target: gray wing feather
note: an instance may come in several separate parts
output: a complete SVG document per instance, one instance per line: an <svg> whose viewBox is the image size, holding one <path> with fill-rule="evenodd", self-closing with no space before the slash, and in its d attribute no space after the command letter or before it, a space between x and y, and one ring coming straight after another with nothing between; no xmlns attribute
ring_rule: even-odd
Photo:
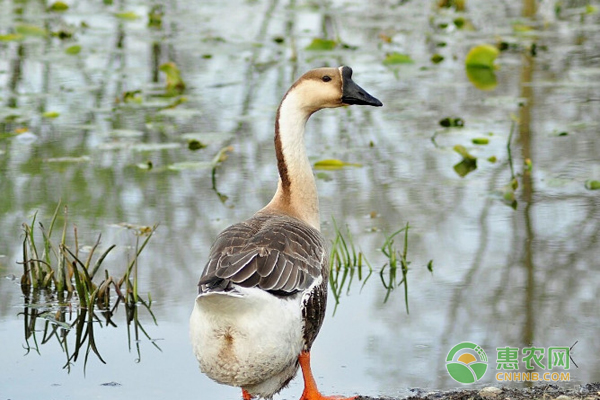
<svg viewBox="0 0 600 400"><path fill-rule="evenodd" d="M208 261L202 274L199 284L200 293L215 291L232 290L231 282L243 287L256 287L283 295L296 293L308 289L318 276L328 273L327 254L323 238L318 231L299 220L285 215L258 214L252 218L227 228L217 238L211 249Z"/></svg>

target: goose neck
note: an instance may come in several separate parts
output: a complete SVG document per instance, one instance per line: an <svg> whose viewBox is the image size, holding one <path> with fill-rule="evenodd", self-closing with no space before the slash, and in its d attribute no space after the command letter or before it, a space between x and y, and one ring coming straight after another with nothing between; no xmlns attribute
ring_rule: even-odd
<svg viewBox="0 0 600 400"><path fill-rule="evenodd" d="M313 111L302 106L302 100L292 89L286 95L280 104L277 114L275 128L275 145L279 174L279 180L277 192L269 205L302 220L318 229L320 225L319 218L319 209L316 185L312 169L308 158L304 141L305 126Z"/></svg>

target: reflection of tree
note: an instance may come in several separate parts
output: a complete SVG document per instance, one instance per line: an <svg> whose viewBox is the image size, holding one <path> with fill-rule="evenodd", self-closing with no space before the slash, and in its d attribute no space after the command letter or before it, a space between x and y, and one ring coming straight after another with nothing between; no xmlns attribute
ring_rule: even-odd
<svg viewBox="0 0 600 400"><path fill-rule="evenodd" d="M596 162L599 151L590 121L598 114L592 102L564 105L565 98L593 97L595 85L585 89L562 85L535 86L537 82L555 82L578 65L593 67L589 40L583 50L566 45L572 38L557 38L559 54L531 64L530 94L537 100L527 108L531 114L529 144L523 144L524 116L514 154L533 159L533 171L521 179L519 211L515 212L487 195L507 183L507 163L484 164L465 180L459 180L451 169L456 156L428 142L440 118L455 114L465 119L468 129L493 132L503 141L496 154L501 161L511 112L517 110L517 97L529 95L513 89L521 83L514 53L504 55L509 61L498 71L499 85L493 94L478 92L466 84L462 69L453 64L419 70L419 66L402 68L398 82L378 64L383 54L376 39L381 30L395 31L396 41L417 59L437 44L420 36L429 26L428 16L418 1L392 7L382 0L376 12L341 8L333 1L330 10L313 12L320 20L317 34L330 35L329 24L342 28L334 34L359 49L314 55L301 51L312 27L305 22L301 1L245 2L262 16L232 29L230 25L217 26L218 15L189 12L183 1L166 4L162 30L152 32L169 40L147 40L127 23L111 20L100 37L93 30L76 33L84 46L81 56L65 61L58 39L5 44L7 82L1 93L15 116L0 123L0 134L25 126L39 137L36 143L25 146L12 139L0 139L0 228L3 233L0 248L7 265L18 259L21 240L16 233L31 209L51 211L60 197L75 214L87 217L80 224L80 232L97 231L108 223L162 224L156 239L161 245L148 250L150 262L139 278L151 283L154 299L172 299L177 306L191 307L195 286L211 242L226 225L249 216L269 201L277 184L272 141L274 113L283 93L303 70L320 65L348 64L355 68L356 80L386 103L382 110L348 109L343 113L320 112L310 120L306 135L311 159L336 158L363 164L362 168L329 172L330 181L318 180L324 233L333 239L331 216L348 225L362 251L371 252L382 244L380 232L391 233L408 223L412 226L409 245L414 267L435 259L434 282L411 270L411 317L406 317L402 297L392 295L386 307L377 296L372 320L383 327L373 338L372 353L394 364L377 370L378 378L390 370L385 385L430 385L434 377L421 371L405 381L407 359L424 360L430 365L457 340L464 340L475 331L485 331L483 344L515 344L531 340L568 336L549 322L559 318L574 325L579 317L595 325L596 277L589 275L598 258L599 204L596 198L568 188L549 187L546 178L574 179L582 168L564 159ZM159 64L175 60L187 84L187 101L174 110L198 110L202 114L165 113L156 97ZM211 190L211 170L170 171L165 167L178 161L209 161L225 144L234 146L229 158L215 173L219 191L229 196L225 206ZM187 132L236 134L196 152L187 151L179 136ZM558 124L573 120L588 122L569 142L547 137ZM61 117L51 122L40 118L35 97L44 97L46 110L61 110ZM148 152L136 148L136 144L181 142L181 148ZM0 292L0 313L7 316L18 297L9 290ZM89 163L46 163L44 159L89 154ZM123 91L140 90L144 101L139 105L121 102ZM40 45L53 62L40 76ZM443 138L448 148L465 138L450 133ZM118 136L115 129L139 133L137 137ZM135 165L152 161L153 170L139 170ZM113 243L120 233L107 232L104 239ZM107 11L94 3L90 12L101 14ZM411 343L423 344L431 353L414 349ZM496 10L486 2L479 2L482 11ZM491 20L494 26L506 22L507 16ZM509 99L508 103L485 103L491 99ZM81 236L83 246L96 238ZM274 43L273 36L282 36L284 43ZM456 290L450 295L444 291L455 284ZM552 213L557 225L546 223ZM375 254L369 261L382 266ZM439 368L442 384L448 376ZM509 16L513 6L505 2Z"/></svg>

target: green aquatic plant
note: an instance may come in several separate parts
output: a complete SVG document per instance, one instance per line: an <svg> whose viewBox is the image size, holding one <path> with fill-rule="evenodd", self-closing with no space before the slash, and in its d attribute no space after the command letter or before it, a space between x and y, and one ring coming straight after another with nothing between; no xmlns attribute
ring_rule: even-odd
<svg viewBox="0 0 600 400"><path fill-rule="evenodd" d="M367 259L362 252L357 250L354 244L353 237L346 225L346 235L339 228L334 218L333 223L335 234L335 238L333 242L330 257L330 269L329 282L335 301L334 315L340 301L340 297L345 287L348 293L356 273L358 281L363 281L363 288L373 271L373 270ZM362 280L364 273L368 274Z"/></svg>
<svg viewBox="0 0 600 400"><path fill-rule="evenodd" d="M330 256L330 267L329 284L335 300L334 315L344 289L348 294L355 278L362 283L361 291L373 273L374 269L363 252L356 247L353 236L347 226L343 233L333 218L333 224L335 235ZM386 292L383 302L386 303L394 289L403 285L406 310L409 313L408 298L408 267L410 263L408 259L408 240L409 224L407 223L404 227L385 237L384 241L380 249L387 261L379 270L380 280ZM403 246L401 251L396 248L395 239L400 233L404 233ZM433 273L433 260L430 260L427 266L428 270Z"/></svg>
<svg viewBox="0 0 600 400"><path fill-rule="evenodd" d="M81 350L85 348L84 369L87 364L89 354L93 352L101 362L105 363L97 347L94 337L94 327L100 320L99 313L105 317L107 325L116 326L112 318L120 303L124 303L128 328L129 347L134 340L139 354L139 346L140 330L157 347L139 321L138 314L139 305L146 309L156 324L156 319L151 309L152 300L149 294L147 301L139 294L138 279L138 259L158 226L149 226L121 225L134 232L136 238L135 255L128 263L124 274L120 277L111 276L105 267L103 279L97 278L107 256L117 245L111 245L96 257L101 239L101 234L85 258L80 254L77 226L73 227L72 243L67 241L68 215L67 207L62 208L59 202L47 228L39 221L36 225L37 213L33 217L31 224L24 223L23 260L23 274L21 278L21 286L25 299L24 309L26 350L40 352L36 333L40 331L36 324L40 321L44 323L41 345L55 337L67 356L66 369L70 370L71 364L77 360ZM53 236L61 207L64 211L64 222L60 236L57 241ZM75 343L72 352L67 340L71 331L75 331ZM117 297L112 306L111 288ZM135 333L133 340L129 333L132 325ZM41 242L35 239L41 235Z"/></svg>
<svg viewBox="0 0 600 400"><path fill-rule="evenodd" d="M385 241L381 248L382 253L387 257L388 261L380 270L380 275L381 281L386 290L385 303L394 289L400 285L404 285L405 303L407 315L409 313L408 296L408 282L407 278L408 270L408 266L410 263L407 258L408 248L408 238L409 224L407 223L404 228L397 231L386 237ZM394 247L394 239L399 233L404 233L403 248L401 252ZM398 267L400 267L400 271L402 275L402 279L398 282Z"/></svg>

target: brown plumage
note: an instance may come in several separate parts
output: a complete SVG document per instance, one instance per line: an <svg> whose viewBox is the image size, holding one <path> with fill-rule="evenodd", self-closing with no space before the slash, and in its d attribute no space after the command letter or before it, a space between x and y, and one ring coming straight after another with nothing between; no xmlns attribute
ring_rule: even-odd
<svg viewBox="0 0 600 400"><path fill-rule="evenodd" d="M353 104L379 106L383 105L351 80L352 70L348 67L315 69L303 75L286 93L276 113L275 132L275 149L279 174L278 188L270 203L248 220L233 225L221 232L211 248L208 260L198 284L199 292L190 321L192 343L202 371L217 382L242 387L244 400L255 396L270 398L284 387L295 375L298 367L302 365L305 387L301 400L317 400L324 399L319 393L311 373L309 352L323 322L326 308L329 266L325 241L320 232L318 200L315 181L304 145L304 131L307 120L315 112L323 108L332 108Z"/></svg>

